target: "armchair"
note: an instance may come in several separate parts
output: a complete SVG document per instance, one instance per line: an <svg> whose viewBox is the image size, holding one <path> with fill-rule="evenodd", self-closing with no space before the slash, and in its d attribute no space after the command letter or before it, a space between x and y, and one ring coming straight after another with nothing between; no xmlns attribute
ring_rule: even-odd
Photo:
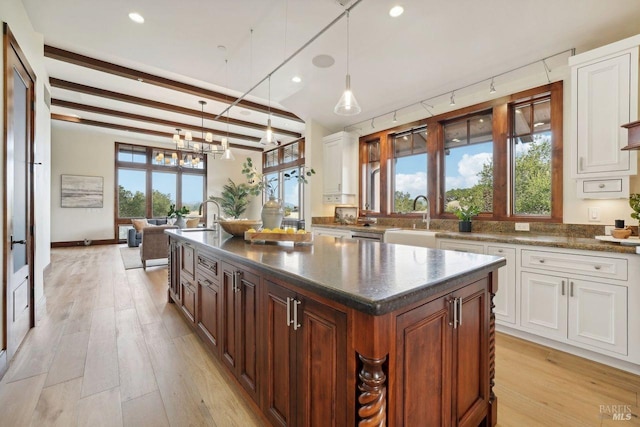
<svg viewBox="0 0 640 427"><path fill-rule="evenodd" d="M147 260L164 258L168 257L169 240L168 236L163 232L167 229L176 229L179 227L167 225L160 226L144 227L142 230L142 242L140 248L140 254L143 267L145 270Z"/></svg>

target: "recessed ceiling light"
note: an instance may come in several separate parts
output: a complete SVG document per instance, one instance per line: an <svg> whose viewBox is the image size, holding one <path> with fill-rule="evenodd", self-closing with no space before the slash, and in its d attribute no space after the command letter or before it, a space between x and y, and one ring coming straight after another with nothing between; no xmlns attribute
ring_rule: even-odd
<svg viewBox="0 0 640 427"><path fill-rule="evenodd" d="M402 6L398 5L395 6L394 6L390 9L389 14L392 17L398 17L403 14L404 10L404 9Z"/></svg>
<svg viewBox="0 0 640 427"><path fill-rule="evenodd" d="M128 16L133 21L140 24L144 23L145 20L144 19L139 13L135 12L131 12Z"/></svg>
<svg viewBox="0 0 640 427"><path fill-rule="evenodd" d="M300 83L302 81L301 77L297 76L293 76L295 77L292 77L291 81L295 83Z"/></svg>

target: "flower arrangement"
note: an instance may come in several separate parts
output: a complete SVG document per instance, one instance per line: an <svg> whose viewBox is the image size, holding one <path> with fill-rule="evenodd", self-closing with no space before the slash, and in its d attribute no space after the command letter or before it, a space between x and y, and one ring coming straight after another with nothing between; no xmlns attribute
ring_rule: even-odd
<svg viewBox="0 0 640 427"><path fill-rule="evenodd" d="M189 214L190 210L185 206L181 208L176 210L176 208L175 204L171 204L170 207L169 211L166 215L170 218L182 218Z"/></svg>
<svg viewBox="0 0 640 427"><path fill-rule="evenodd" d="M247 157L246 161L242 164L242 173L247 179L247 181L249 192L252 196L258 196L262 191L266 190L270 198L275 197L277 188L277 178L273 177L266 180L263 174L257 171L252 162L251 158ZM308 184L307 177L310 177L316 173L314 169L309 167L304 166L302 169L303 173L299 174L298 169L297 168L283 174L284 180L296 179L298 183Z"/></svg>
<svg viewBox="0 0 640 427"><path fill-rule="evenodd" d="M630 195L629 202L630 207L635 211L629 215L633 218L640 221L640 193L635 193Z"/></svg>
<svg viewBox="0 0 640 427"><path fill-rule="evenodd" d="M452 210L453 212L460 221L471 221L471 218L479 214L481 209L476 206L472 205L465 206L461 206L459 201L451 201L447 206L447 210Z"/></svg>

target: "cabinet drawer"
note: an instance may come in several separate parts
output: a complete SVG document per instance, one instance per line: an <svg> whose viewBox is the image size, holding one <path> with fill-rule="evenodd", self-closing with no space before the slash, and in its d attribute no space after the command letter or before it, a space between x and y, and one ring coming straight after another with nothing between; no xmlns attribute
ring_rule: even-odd
<svg viewBox="0 0 640 427"><path fill-rule="evenodd" d="M594 277L601 277L619 280L628 280L628 274L627 260L623 259L595 256L567 254L560 253L529 250L522 250L522 267L556 271L567 273L581 274Z"/></svg>
<svg viewBox="0 0 640 427"><path fill-rule="evenodd" d="M201 254L198 254L197 259L197 264L196 268L199 275L205 276L210 279L217 283L219 282L219 264L218 260L205 256Z"/></svg>
<svg viewBox="0 0 640 427"><path fill-rule="evenodd" d="M355 195L351 194L323 194L323 204L336 204L355 205L356 201Z"/></svg>
<svg viewBox="0 0 640 427"><path fill-rule="evenodd" d="M181 272L186 273L189 277L194 278L195 268L195 248L187 244L182 244L180 253L181 255Z"/></svg>
<svg viewBox="0 0 640 427"><path fill-rule="evenodd" d="M593 180L582 180L583 188L583 192L586 194L592 193L611 192L621 192L623 187L622 182L622 178L613 178L615 179Z"/></svg>
<svg viewBox="0 0 640 427"><path fill-rule="evenodd" d="M473 253L482 254L484 253L484 245L464 242L452 241L440 241L439 244L439 249Z"/></svg>

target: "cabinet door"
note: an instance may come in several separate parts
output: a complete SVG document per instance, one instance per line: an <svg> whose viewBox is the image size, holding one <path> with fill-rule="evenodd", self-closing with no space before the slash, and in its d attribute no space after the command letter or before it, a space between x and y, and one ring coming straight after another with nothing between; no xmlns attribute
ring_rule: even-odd
<svg viewBox="0 0 640 427"><path fill-rule="evenodd" d="M450 307L454 300L449 296L445 296L404 313L397 317L396 328L396 379L395 392L388 395L394 399L395 407L395 426L445 426L451 424L452 394L452 369L451 365L452 339L452 313Z"/></svg>
<svg viewBox="0 0 640 427"><path fill-rule="evenodd" d="M259 276L244 270L238 270L236 273L236 313L237 317L236 321L237 329L236 348L238 356L238 378L241 384L250 395L257 401L258 367L257 369L258 357L258 305L258 299Z"/></svg>
<svg viewBox="0 0 640 427"><path fill-rule="evenodd" d="M233 372L236 372L238 353L237 345L238 323L239 317L236 312L239 305L236 301L239 297L235 290L235 267L226 263L222 263L221 300L221 350L223 363Z"/></svg>
<svg viewBox="0 0 640 427"><path fill-rule="evenodd" d="M169 279L169 296L173 301L181 306L181 299L180 270L179 266L180 260L180 248L177 243L172 241L170 248L170 259L168 271Z"/></svg>
<svg viewBox="0 0 640 427"><path fill-rule="evenodd" d="M627 144L627 131L621 125L630 122L630 75L631 53L621 55L577 68L577 97L576 101L577 115L577 176L595 173L629 173L631 167L629 152L619 150Z"/></svg>
<svg viewBox="0 0 640 427"><path fill-rule="evenodd" d="M505 258L507 262L506 266L500 268L498 272L498 290L493 301L495 306L494 311L496 319L499 323L505 323L516 324L516 300L517 302L516 292L517 288L516 283L516 253L514 248L510 248L495 246L487 246L487 255L501 256Z"/></svg>
<svg viewBox="0 0 640 427"><path fill-rule="evenodd" d="M196 278L195 277L195 248L185 243L180 244L181 252L180 250L181 261L180 265L181 267L181 274L192 279Z"/></svg>
<svg viewBox="0 0 640 427"><path fill-rule="evenodd" d="M347 426L346 363L346 339L347 331L346 314L306 297L298 297L299 304L291 307L292 317L297 318L299 326L294 332L296 336L296 407L296 425L321 427L330 426Z"/></svg>
<svg viewBox="0 0 640 427"><path fill-rule="evenodd" d="M459 252L464 252L482 254L484 253L484 245L453 240L442 240L438 242L438 248L444 250L451 250Z"/></svg>
<svg viewBox="0 0 640 427"><path fill-rule="evenodd" d="M489 405L489 356L488 352L489 328L489 321L488 280L485 278L463 288L451 295L461 303L458 309L458 325L453 330L453 407L453 425L476 427L487 416Z"/></svg>
<svg viewBox="0 0 640 427"><path fill-rule="evenodd" d="M323 163L324 167L323 172L323 189L324 194L338 193L342 192L342 160L343 156L342 149L342 138L335 138L337 139L328 140L323 142Z"/></svg>
<svg viewBox="0 0 640 427"><path fill-rule="evenodd" d="M198 327L206 339L206 343L215 355L219 355L219 349L220 299L220 286L208 278L202 277L198 279L199 294L198 305Z"/></svg>
<svg viewBox="0 0 640 427"><path fill-rule="evenodd" d="M183 312L187 315L187 317L191 322L195 322L195 313L196 295L196 291L195 287L189 280L185 278L181 278L181 298L182 308Z"/></svg>
<svg viewBox="0 0 640 427"><path fill-rule="evenodd" d="M568 284L565 278L548 275L525 272L521 272L521 327L533 330L537 334L560 340L566 340L567 334L567 290Z"/></svg>
<svg viewBox="0 0 640 427"><path fill-rule="evenodd" d="M270 422L276 426L295 426L293 410L296 395L295 380L295 344L293 331L288 322L291 313L287 311L287 300L292 301L295 297L295 293L287 289L265 280L266 290L264 294L265 301L263 305L265 312L263 313L266 330L266 350L264 375L263 409Z"/></svg>
<svg viewBox="0 0 640 427"><path fill-rule="evenodd" d="M627 287L586 281L569 279L569 339L575 341L602 349L625 355L627 354Z"/></svg>

